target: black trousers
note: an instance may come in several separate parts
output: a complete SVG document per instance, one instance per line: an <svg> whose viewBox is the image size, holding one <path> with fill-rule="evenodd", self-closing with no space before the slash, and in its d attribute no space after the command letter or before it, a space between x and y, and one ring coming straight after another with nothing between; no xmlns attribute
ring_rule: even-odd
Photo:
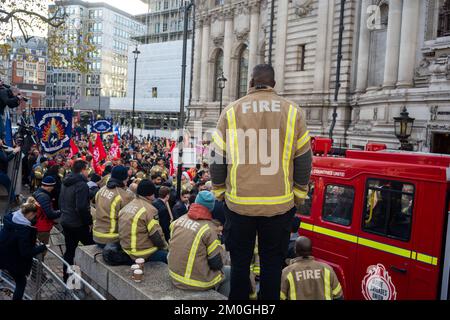
<svg viewBox="0 0 450 320"><path fill-rule="evenodd" d="M63 227L63 233L65 238L65 242L66 250L64 254L64 259L71 267L74 263L75 252L79 242L80 242L84 245L93 245L94 243L92 234L89 230L89 226L83 226L76 228L71 228ZM64 281L66 282L68 278L67 267L64 265L63 269L64 273Z"/></svg>
<svg viewBox="0 0 450 320"><path fill-rule="evenodd" d="M225 205L225 214L226 220L224 228L224 242L228 251L230 251L231 263L231 288L229 298L231 300L248 300L251 290L250 277L250 266L254 251L256 234L258 237L258 248L260 259L261 274L260 275L260 299L265 300L279 300L280 296L280 287L283 262L287 255L291 226L296 209L294 208L284 214L272 217L252 217L240 215L230 210Z"/></svg>
<svg viewBox="0 0 450 320"><path fill-rule="evenodd" d="M27 282L26 276L22 274L16 274L12 272L10 272L11 275L14 280L15 284L15 288L12 300L22 300L25 290Z"/></svg>

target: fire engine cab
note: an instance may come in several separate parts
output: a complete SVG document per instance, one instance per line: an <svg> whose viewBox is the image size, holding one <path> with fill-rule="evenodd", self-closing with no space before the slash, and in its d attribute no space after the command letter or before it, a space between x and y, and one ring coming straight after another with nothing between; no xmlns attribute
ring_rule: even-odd
<svg viewBox="0 0 450 320"><path fill-rule="evenodd" d="M389 300L412 299L450 299L450 228L449 224L450 206L450 156L386 150L385 145L369 144L365 150L346 150L338 156L331 154L331 139L315 138L312 145L314 156L312 173L307 200L299 209L301 221L299 234L309 237L313 242L313 254L315 258L331 265L338 276L344 291L345 299Z"/></svg>

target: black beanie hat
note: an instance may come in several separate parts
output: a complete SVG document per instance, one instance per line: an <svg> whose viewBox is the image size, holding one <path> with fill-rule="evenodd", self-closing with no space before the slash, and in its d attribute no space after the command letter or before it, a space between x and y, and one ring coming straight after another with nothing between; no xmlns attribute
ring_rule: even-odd
<svg viewBox="0 0 450 320"><path fill-rule="evenodd" d="M154 185L150 180L146 179L147 180L142 180L139 184L137 188L137 195L145 197L150 196L155 194L156 189Z"/></svg>
<svg viewBox="0 0 450 320"><path fill-rule="evenodd" d="M128 177L128 170L126 167L122 166L117 166L113 168L111 172L111 177L120 181L125 181Z"/></svg>
<svg viewBox="0 0 450 320"><path fill-rule="evenodd" d="M101 177L98 175L94 173L93 173L90 178L91 181L93 182L97 182L101 180Z"/></svg>

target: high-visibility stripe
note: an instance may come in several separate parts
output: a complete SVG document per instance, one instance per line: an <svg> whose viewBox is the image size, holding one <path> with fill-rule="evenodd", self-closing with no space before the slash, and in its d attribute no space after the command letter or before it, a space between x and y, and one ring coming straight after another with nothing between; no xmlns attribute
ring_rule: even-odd
<svg viewBox="0 0 450 320"><path fill-rule="evenodd" d="M217 198L224 194L226 192L226 188L222 188L218 189L213 189L212 191L215 197Z"/></svg>
<svg viewBox="0 0 450 320"><path fill-rule="evenodd" d="M331 293L330 276L330 270L326 268L324 268L324 292L325 300L331 300Z"/></svg>
<svg viewBox="0 0 450 320"><path fill-rule="evenodd" d="M123 249L127 254L135 256L145 256L150 255L156 252L159 249L156 247L151 247L153 248L142 250L129 250Z"/></svg>
<svg viewBox="0 0 450 320"><path fill-rule="evenodd" d="M257 298L257 294L258 293L254 292L250 294L249 297L250 300L256 300Z"/></svg>
<svg viewBox="0 0 450 320"><path fill-rule="evenodd" d="M120 237L118 233L102 233L95 230L93 230L93 235L96 237L101 238L105 238L112 239Z"/></svg>
<svg viewBox="0 0 450 320"><path fill-rule="evenodd" d="M174 237L173 236L174 227L175 221L171 223L169 227L170 231L170 238Z"/></svg>
<svg viewBox="0 0 450 320"><path fill-rule="evenodd" d="M299 189L295 187L294 187L293 191L295 196L298 198L303 199L305 199L307 196L307 192Z"/></svg>
<svg viewBox="0 0 450 320"><path fill-rule="evenodd" d="M294 198L294 194L292 193L288 195L279 196L273 197L242 197L234 196L229 193L226 193L227 199L232 202L236 204L251 206L252 205L271 205L284 204L289 202L293 200Z"/></svg>
<svg viewBox="0 0 450 320"><path fill-rule="evenodd" d="M297 150L301 149L310 139L309 132L310 134L309 130L307 131L306 131L304 135L299 139L297 141Z"/></svg>
<svg viewBox="0 0 450 320"><path fill-rule="evenodd" d="M280 299L282 300L286 300L287 298L285 294L283 293L285 292L280 292Z"/></svg>
<svg viewBox="0 0 450 320"><path fill-rule="evenodd" d="M208 246L207 250L207 254L209 255L220 245L220 241L219 240L215 240Z"/></svg>
<svg viewBox="0 0 450 320"><path fill-rule="evenodd" d="M411 254L411 252L412 251L401 248L385 244L370 240L362 238L358 238L358 244L372 248L377 249L381 251L392 253L396 255L402 256L408 258L410 258Z"/></svg>
<svg viewBox="0 0 450 320"><path fill-rule="evenodd" d="M284 147L282 160L282 164L284 176L285 186L285 193L286 195L291 193L291 186L289 180L289 165L292 153L294 137L295 127L295 123L297 112L297 108L295 108L291 105L289 109L287 122L286 127L286 131L284 143Z"/></svg>
<svg viewBox="0 0 450 320"><path fill-rule="evenodd" d="M135 215L132 222L131 231L131 250L132 252L136 252L137 250L137 232L138 224L140 217L144 214L146 210L145 208L141 208Z"/></svg>
<svg viewBox="0 0 450 320"><path fill-rule="evenodd" d="M188 260L184 277L187 279L190 279L196 255L197 255L198 247L201 239L203 235L209 228L210 227L206 224L201 228L200 229L195 237L194 241L190 250Z"/></svg>
<svg viewBox="0 0 450 320"><path fill-rule="evenodd" d="M237 168L239 164L239 151L237 134L236 123L235 113L233 107L227 112L227 116L229 131L228 129L229 135L229 141L232 164L230 172L230 176L231 192L235 197L237 193L236 178Z"/></svg>
<svg viewBox="0 0 450 320"><path fill-rule="evenodd" d="M213 287L218 284L223 280L223 275L220 273L210 281L208 282L201 281L188 278L181 276L170 270L169 271L169 275L175 280L184 284L195 287L204 288L208 288Z"/></svg>
<svg viewBox="0 0 450 320"><path fill-rule="evenodd" d="M436 266L438 265L438 258L424 254L419 253L398 247L367 239L351 235L346 233L340 232L334 230L313 225L305 222L301 222L300 229L325 235L342 240L354 243L368 247L385 252L386 252L407 258Z"/></svg>
<svg viewBox="0 0 450 320"><path fill-rule="evenodd" d="M255 265L252 269L253 273L257 274L255 275L260 275L260 267L256 266Z"/></svg>
<svg viewBox="0 0 450 320"><path fill-rule="evenodd" d="M119 195L115 197L111 205L110 212L110 224L111 222L110 228L110 232L108 233L112 233L116 232L116 225L117 223L115 215L116 215L116 207L120 200L121 200L121 196Z"/></svg>
<svg viewBox="0 0 450 320"><path fill-rule="evenodd" d="M354 243L357 243L358 239L358 237L345 233L344 233L329 229L320 227L318 226L313 226L314 232L315 232L337 238Z"/></svg>
<svg viewBox="0 0 450 320"><path fill-rule="evenodd" d="M223 151L226 151L226 143L224 141L217 132L216 130L212 135L212 139L215 144Z"/></svg>
<svg viewBox="0 0 450 320"><path fill-rule="evenodd" d="M340 284L339 282L335 289L334 288L332 292L333 296L333 297L337 296L340 292L342 289L341 285Z"/></svg>
<svg viewBox="0 0 450 320"><path fill-rule="evenodd" d="M290 291L289 296L289 300L297 300L296 293L296 289L295 284L292 273L290 273L287 275L287 279L289 283Z"/></svg>
<svg viewBox="0 0 450 320"><path fill-rule="evenodd" d="M154 226L159 225L159 222L157 220L153 219L152 219L147 226L147 229L149 233L153 228Z"/></svg>

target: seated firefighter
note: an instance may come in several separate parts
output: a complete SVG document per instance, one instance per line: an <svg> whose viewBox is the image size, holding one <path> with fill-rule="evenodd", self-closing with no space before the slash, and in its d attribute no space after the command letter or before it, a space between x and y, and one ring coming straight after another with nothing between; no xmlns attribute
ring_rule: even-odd
<svg viewBox="0 0 450 320"><path fill-rule="evenodd" d="M229 267L224 268L222 257L224 250L221 245L216 231L217 227L212 220L212 210L214 209L215 199L212 193L208 191L203 191L198 194L194 204L192 204L187 214L174 221L171 226L171 239L169 243L169 254L168 259L169 273L173 283L177 287L182 289L199 290L208 290L214 288L221 293L228 296L229 290L229 282L224 273L229 273Z"/></svg>
<svg viewBox="0 0 450 320"><path fill-rule="evenodd" d="M154 199L155 187L151 181L147 180L142 180L137 187L137 197L123 208L119 213L119 232L120 244L122 248L132 259L143 258L147 261L159 261L167 263L167 251L168 245L165 240L163 231L158 221L158 210L151 204Z"/></svg>
<svg viewBox="0 0 450 320"><path fill-rule="evenodd" d="M101 247L109 243L118 242L119 240L118 227L118 212L134 199L133 195L127 191L126 185L128 180L128 169L122 166L113 167L110 178L106 186L102 187L97 193L95 197L96 208L95 213L95 218L93 230L94 241Z"/></svg>
<svg viewBox="0 0 450 320"><path fill-rule="evenodd" d="M325 263L316 261L312 255L312 244L310 239L301 235L295 242L296 259L291 260L290 265L283 269L281 283L281 291L280 295L282 300L339 300L343 299L343 294L341 286L337 277L332 267Z"/></svg>

